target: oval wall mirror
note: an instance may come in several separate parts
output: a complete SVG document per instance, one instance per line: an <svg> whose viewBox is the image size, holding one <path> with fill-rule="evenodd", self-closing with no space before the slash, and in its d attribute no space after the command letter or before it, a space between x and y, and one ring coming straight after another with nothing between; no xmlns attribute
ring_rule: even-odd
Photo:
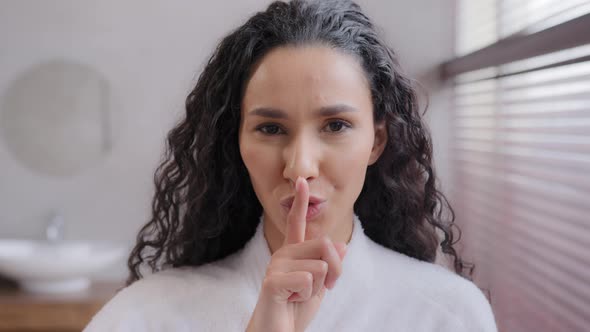
<svg viewBox="0 0 590 332"><path fill-rule="evenodd" d="M58 176L69 176L74 175L100 162L113 148L110 106L111 93L109 83L104 77L90 66L66 60L52 60L33 67L14 79L9 85L0 100L0 134L7 148L16 159L28 168L47 175Z"/></svg>

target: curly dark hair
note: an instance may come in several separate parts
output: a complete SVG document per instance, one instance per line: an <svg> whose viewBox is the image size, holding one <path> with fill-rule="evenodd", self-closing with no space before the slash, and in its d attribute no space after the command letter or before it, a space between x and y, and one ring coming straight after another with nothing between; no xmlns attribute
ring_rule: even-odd
<svg viewBox="0 0 590 332"><path fill-rule="evenodd" d="M370 20L353 1L312 1L295 0L287 3L275 1L265 11L256 13L244 24L222 39L200 75L194 88L186 98L186 116L168 133L165 157L155 173L155 195L153 199L151 219L140 231L128 261L129 272L128 285L142 277L141 267L153 272L169 267L197 266L224 258L244 247L254 234L263 210L255 194L246 168L240 155L238 138L241 99L253 68L271 49L283 46L319 45L333 48L358 58L370 83L375 122L385 121L388 139L385 149L377 162L368 167L363 188L354 206L368 238L388 248L423 261L434 262L439 244L444 254L452 255L455 272L471 281L474 266L463 261L452 246L460 239L460 229L454 224L455 214L444 195L438 189L432 158L432 146L430 134L422 119L413 82L403 74L395 54L385 43ZM459 238L454 242L453 226L459 230ZM437 230L445 235L441 242Z"/></svg>

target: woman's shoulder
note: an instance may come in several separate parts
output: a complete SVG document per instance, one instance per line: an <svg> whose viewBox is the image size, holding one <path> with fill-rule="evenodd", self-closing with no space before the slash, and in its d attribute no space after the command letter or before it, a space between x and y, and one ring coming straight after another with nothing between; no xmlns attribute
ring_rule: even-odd
<svg viewBox="0 0 590 332"><path fill-rule="evenodd" d="M135 282L122 290L117 296L134 301L142 301L149 297L164 298L187 294L187 291L194 292L199 292L210 287L216 283L220 283L229 277L229 271L224 267L213 264L209 264L197 267L183 267L166 269L149 275Z"/></svg>
<svg viewBox="0 0 590 332"><path fill-rule="evenodd" d="M149 298L168 299L166 298L175 299L179 296L198 295L201 291L210 290L217 284L224 284L228 286L228 281L234 277L234 271L216 262L196 267L189 266L166 269L149 275L135 282L121 291L117 296L124 300L137 301L143 301Z"/></svg>
<svg viewBox="0 0 590 332"><path fill-rule="evenodd" d="M123 330L128 331L153 330L177 330L181 331L194 329L199 323L208 321L205 317L213 318L216 313L220 312L219 307L226 304L220 302L229 297L219 293L235 294L233 299L238 301L243 292L238 279L234 277L234 271L225 266L218 264L207 264L199 267L185 267L168 269L147 276L122 289L95 315L85 331Z"/></svg>
<svg viewBox="0 0 590 332"><path fill-rule="evenodd" d="M381 283L394 283L398 287L393 287L397 296L402 293L416 300L416 305L421 307L428 306L432 311L436 311L454 318L456 325L467 331L496 331L496 323L490 303L480 288L473 282L438 264L419 260L384 247L374 243L373 248L377 262L373 266L381 271L375 271L375 275L382 277Z"/></svg>

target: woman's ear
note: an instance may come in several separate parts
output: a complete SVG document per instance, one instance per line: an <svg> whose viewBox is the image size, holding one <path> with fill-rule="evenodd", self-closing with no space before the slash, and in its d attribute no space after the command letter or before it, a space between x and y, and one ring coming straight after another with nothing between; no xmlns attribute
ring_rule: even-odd
<svg viewBox="0 0 590 332"><path fill-rule="evenodd" d="M374 141L369 160L369 166L375 163L379 158L383 152L385 148L388 138L386 126L384 119L380 122L375 124L375 136Z"/></svg>

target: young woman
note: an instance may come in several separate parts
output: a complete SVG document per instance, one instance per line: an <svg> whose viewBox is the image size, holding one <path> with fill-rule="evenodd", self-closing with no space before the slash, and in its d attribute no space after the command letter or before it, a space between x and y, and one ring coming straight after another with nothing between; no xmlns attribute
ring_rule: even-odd
<svg viewBox="0 0 590 332"><path fill-rule="evenodd" d="M350 1L294 1L287 3L275 1L221 41L187 99L185 118L169 133L167 157L157 171L152 219L143 227L129 259L130 277L126 286L94 318L85 331L497 331L490 303L464 272L468 267L453 250L453 211L436 185L430 137L423 123L411 81L404 76L393 53L358 6ZM438 249L452 257L454 272L434 263Z"/></svg>

